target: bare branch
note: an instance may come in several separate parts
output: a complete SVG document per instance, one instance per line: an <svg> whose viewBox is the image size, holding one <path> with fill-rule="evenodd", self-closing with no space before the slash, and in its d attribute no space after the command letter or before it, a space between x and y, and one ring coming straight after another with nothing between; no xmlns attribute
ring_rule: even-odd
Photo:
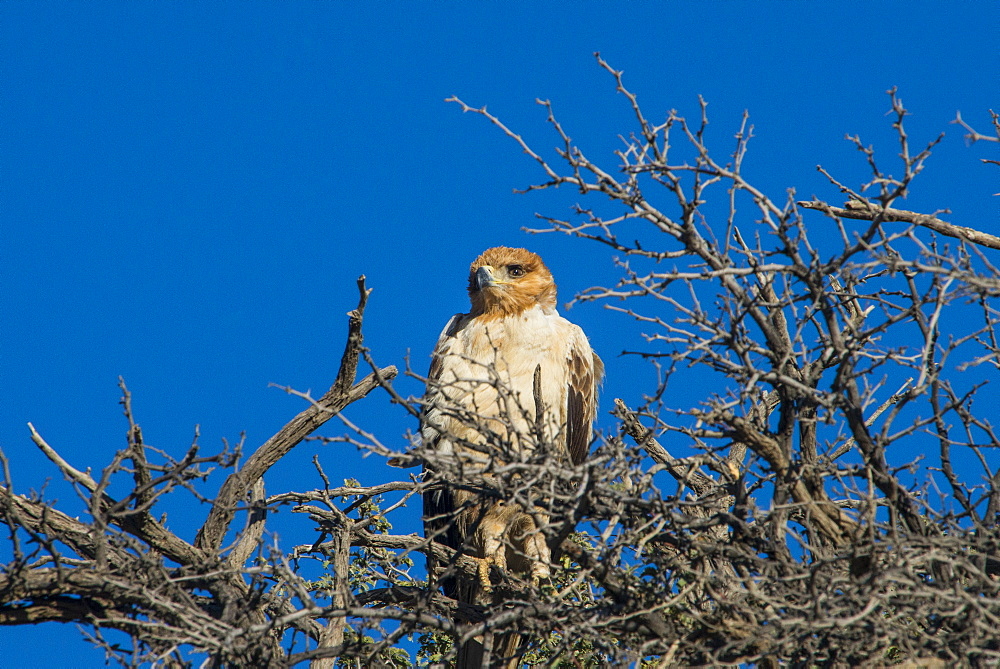
<svg viewBox="0 0 1000 669"><path fill-rule="evenodd" d="M974 229L945 222L934 215L928 215L910 211L891 208L884 209L872 204L864 206L852 200L847 202L844 207L835 207L820 201L801 201L796 203L801 208L821 211L829 216L860 220L890 222L903 222L927 228L944 235L989 248L1000 249L1000 238Z"/></svg>

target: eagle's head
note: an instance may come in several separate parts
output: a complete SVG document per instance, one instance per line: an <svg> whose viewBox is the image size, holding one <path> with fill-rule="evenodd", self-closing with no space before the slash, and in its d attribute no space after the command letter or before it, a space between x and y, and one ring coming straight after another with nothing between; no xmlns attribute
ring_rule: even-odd
<svg viewBox="0 0 1000 669"><path fill-rule="evenodd" d="M472 305L472 316L500 317L517 314L536 305L540 306L545 312L554 312L556 304L556 287L551 273L538 255L521 248L495 247L485 251L471 264L468 289Z"/></svg>

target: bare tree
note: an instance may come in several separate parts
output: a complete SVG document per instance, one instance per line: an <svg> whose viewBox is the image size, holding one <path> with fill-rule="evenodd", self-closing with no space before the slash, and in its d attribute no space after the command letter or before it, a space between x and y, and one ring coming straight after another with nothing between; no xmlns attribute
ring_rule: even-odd
<svg viewBox="0 0 1000 669"><path fill-rule="evenodd" d="M693 121L672 112L652 121L618 73L598 57L635 117L612 166L600 166L572 141L547 102L540 102L561 145L550 161L485 109L451 99L508 135L540 167L544 179L528 191L568 185L594 206L578 205L572 220L544 217L541 232L560 232L608 246L619 258L620 280L581 292L576 301L598 301L645 326L645 340L621 344L657 367L661 381L637 401L612 400L619 431L596 442L587 461L575 466L546 457L543 430L534 449L512 449L499 438L482 447L483 461L474 473L418 444L381 437L337 413L380 386L416 418L420 403L394 391L395 367L378 368L361 342L361 321L368 294L362 279L340 372L330 391L307 409L239 465L236 449L204 457L195 444L180 460L145 445L122 384L130 440L95 479L67 462L32 429L31 438L88 502L88 518L74 519L41 498L16 493L8 471L0 502L14 555L0 575L0 624L77 620L121 663L281 666L400 666L450 663L464 642L485 639L487 663L549 666L674 665L993 666L1000 660L1000 466L991 414L998 399L989 382L1000 366L997 335L1000 274L991 258L1000 238L947 219L949 211L915 212L897 207L929 160L939 137L914 150L904 127L907 111L893 89L888 96L899 148L894 169L859 137L850 137L872 174L868 183L847 186L822 168L838 201L773 199L742 176L753 127L745 115L725 160L708 144L706 103ZM490 606L457 602L438 586L456 573L477 579L477 561L419 534L391 534L392 513L432 487L456 486L524 507L559 551L548 583L494 569ZM336 414L348 428L347 439L400 467L426 465L436 476L332 485L318 469L316 491L265 495L260 477L303 438ZM187 542L153 518L153 508L164 495L191 494L213 466L231 469L195 539ZM288 549L263 542L267 509L290 504L310 517L320 532L313 544ZM518 635L517 657L489 654L491 637ZM1000 142L1000 120L992 113L994 136L980 134L958 116L969 141ZM101 629L123 630L134 640L130 648L103 641ZM309 556L324 562L324 576L307 578L298 563ZM108 486L130 476L130 494L114 500ZM354 381L362 358L372 373ZM691 388L712 389L693 399Z"/></svg>

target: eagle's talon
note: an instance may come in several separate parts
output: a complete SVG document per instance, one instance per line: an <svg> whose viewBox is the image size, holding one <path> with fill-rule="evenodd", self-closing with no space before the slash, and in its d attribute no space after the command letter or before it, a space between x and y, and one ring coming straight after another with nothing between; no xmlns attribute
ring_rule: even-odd
<svg viewBox="0 0 1000 669"><path fill-rule="evenodd" d="M503 555L490 555L486 557L478 560L478 575L481 588L486 593L490 593L493 588L491 574L491 568L496 567L503 576L506 571L506 563Z"/></svg>
<svg viewBox="0 0 1000 669"><path fill-rule="evenodd" d="M478 576L481 588L486 594L492 591L492 585L489 573L489 563L487 559L480 559L478 565Z"/></svg>

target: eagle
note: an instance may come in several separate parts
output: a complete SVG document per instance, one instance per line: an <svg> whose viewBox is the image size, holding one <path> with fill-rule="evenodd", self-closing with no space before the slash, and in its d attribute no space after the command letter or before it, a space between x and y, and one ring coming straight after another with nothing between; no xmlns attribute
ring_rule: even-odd
<svg viewBox="0 0 1000 669"><path fill-rule="evenodd" d="M581 328L559 315L556 308L556 286L551 273L539 255L522 248L494 247L483 252L470 266L468 285L471 310L453 316L443 330L433 352L421 416L421 438L428 453L425 475L440 482L424 494L425 536L478 561L478 579L456 573L441 580L446 593L460 601L483 605L492 605L491 569L528 575L533 583L549 577L552 551L540 526L548 519L536 510L482 491L497 482L496 467L514 459L540 455L579 465L588 455L603 365ZM480 666L479 662L460 649L457 666Z"/></svg>

